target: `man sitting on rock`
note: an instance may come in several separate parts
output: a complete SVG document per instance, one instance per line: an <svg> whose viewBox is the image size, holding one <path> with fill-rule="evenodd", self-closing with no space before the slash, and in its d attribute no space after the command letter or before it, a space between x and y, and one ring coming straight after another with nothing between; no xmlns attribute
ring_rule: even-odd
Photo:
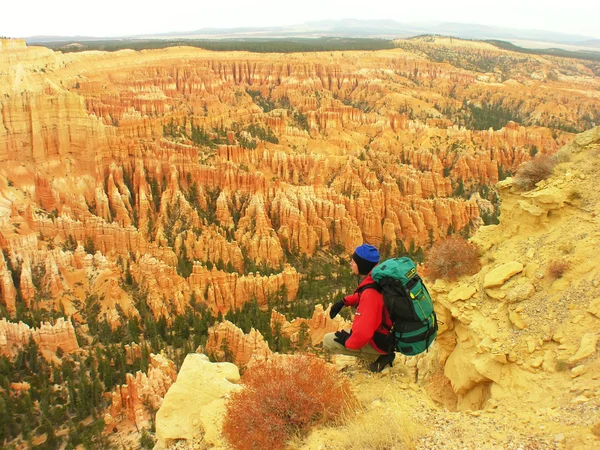
<svg viewBox="0 0 600 450"><path fill-rule="evenodd" d="M380 257L378 250L372 245L364 244L357 247L351 258L351 268L354 274L364 277L354 293L346 296L332 306L330 310L330 316L333 320L344 306L355 306L356 310L350 333L345 330L326 334L323 341L324 349L332 353L359 357L369 361L369 369L374 372L380 372L388 365L392 365L395 356L394 352L387 353L386 351L389 333L392 323L384 303L382 294L374 288L365 288L363 287L374 282L370 275L371 270L378 264Z"/></svg>

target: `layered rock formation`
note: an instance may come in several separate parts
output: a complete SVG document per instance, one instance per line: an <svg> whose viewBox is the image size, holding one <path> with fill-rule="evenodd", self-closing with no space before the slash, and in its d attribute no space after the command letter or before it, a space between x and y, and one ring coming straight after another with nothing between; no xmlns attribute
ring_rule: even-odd
<svg viewBox="0 0 600 450"><path fill-rule="evenodd" d="M571 160L557 166L553 177L530 192L520 192L514 189L510 179L502 183L502 220L499 226L481 228L472 239L483 251L484 266L478 275L462 279L454 285L438 280L431 285L443 324L439 337L441 363L457 397L456 407L461 410L479 409L518 397L525 404L540 408L571 401L593 404L598 401L582 394L598 384L593 374L597 369L596 345L598 340L598 322L594 307L600 282L594 254L598 247L597 220L598 196L591 187L594 183L594 166L600 144L600 129L596 128L579 136L576 141L560 150L561 160ZM560 273L554 268L560 262ZM578 235L577 242L571 240Z"/></svg>
<svg viewBox="0 0 600 450"><path fill-rule="evenodd" d="M44 322L40 328L31 328L27 325L21 322L17 323L12 323L3 318L0 321L0 353L7 356L24 349L32 338L42 352L46 351L55 352L60 348L63 352L69 353L79 349L79 346L71 320L58 319L55 324Z"/></svg>
<svg viewBox="0 0 600 450"><path fill-rule="evenodd" d="M269 358L273 354L261 333L253 329L247 334L229 321L225 321L209 329L209 338L206 345L202 350L219 361L231 361L239 367L246 367L251 361ZM319 347L322 343L325 334L343 329L350 329L351 323L338 316L334 319L330 319L328 311L324 311L322 305L316 305L312 318L308 319L297 318L289 323L283 315L272 309L270 324L271 330L274 334L278 332L283 336L290 339L291 343L298 348Z"/></svg>
<svg viewBox="0 0 600 450"><path fill-rule="evenodd" d="M329 310L324 311L322 305L316 305L312 318L308 319L298 318L288 322L284 316L273 309L271 317L271 329L274 331L278 328L284 336L289 338L294 345L299 345L301 340L305 340L305 344L312 346L318 346L322 343L325 334L343 329L349 330L352 324L338 316L334 319L329 318Z"/></svg>
<svg viewBox="0 0 600 450"><path fill-rule="evenodd" d="M125 420L132 421L140 429L148 425L148 421L151 420L153 412L159 409L166 394L177 378L177 374L174 363L163 355L150 354L149 366L146 373L139 371L134 375L127 373L126 384L119 386L111 394L111 405L104 418L106 425L110 430L114 424Z"/></svg>
<svg viewBox="0 0 600 450"><path fill-rule="evenodd" d="M148 278L149 287L163 286L152 301L154 313L163 314L172 307L181 312L192 291L215 310L225 311L258 296L260 301L284 283L292 299L296 288L287 268L277 282L264 279L270 287L258 286L239 296L240 288L231 286L226 294L194 267L189 284L173 270L195 261L241 273L258 266L276 270L285 266L285 252L310 255L339 245L347 251L364 241L396 250L401 242L405 249L423 247L443 235L480 224L478 204L459 195L496 182L501 173L511 172L536 151L552 153L566 137L543 126L548 124L538 102L523 103L519 110L536 116L540 125L508 123L502 130L472 130L452 121L467 111L460 103L476 94L490 105L502 90L507 109L518 101L513 85L475 76L463 67L438 64L404 50L376 53L353 52L353 57L312 55L310 63L293 54L285 65L258 54L217 54L189 49L169 49L139 54L61 54L7 40L2 48L3 126L0 130L0 160L18 162L1 169L6 182L3 194L10 206L11 223L25 220L29 229L7 230L1 244L25 262L20 295L28 303L33 294L26 261L33 263L36 251L71 238L113 259L136 257L135 275ZM530 91L545 95L546 106L563 87L559 82L538 87L542 80L520 85L521 96ZM52 296L70 288L67 281L58 279L61 262L49 265ZM564 99L583 116L596 117L585 97L578 94ZM4 303L11 312L15 308L9 274L0 268ZM589 73L581 67L573 67L584 77ZM394 77L383 76L385 69L394 72ZM579 90L593 89L581 81ZM532 64L551 64L531 58Z"/></svg>
<svg viewBox="0 0 600 450"><path fill-rule="evenodd" d="M269 357L272 353L263 337L257 330L253 329L247 334L230 322L225 320L209 330L209 337L204 351L209 355L213 355L216 360L232 362L239 367L246 366L252 359L264 359Z"/></svg>
<svg viewBox="0 0 600 450"><path fill-rule="evenodd" d="M12 278L12 273L7 269L6 262L3 255L0 254L0 282L2 298L3 302L7 309L8 313L14 313L16 309L16 290L14 286L14 282Z"/></svg>
<svg viewBox="0 0 600 450"><path fill-rule="evenodd" d="M476 131L445 126L442 112L477 94L492 99L501 93L515 104L522 95L509 82L499 86L494 77L476 76L463 68L433 63L406 51L353 54L352 59L336 53L333 60L314 54L310 63L294 55L288 65L257 55L244 55L244 62L230 56L179 48L134 55L125 51L110 55L63 55L6 40L3 50L6 77L3 89L7 97L3 109L5 159L48 161L54 156L73 155L76 169L91 170L92 177L102 180L115 162L126 164L134 174L134 189L144 189L141 167L160 181L174 163L181 176L188 173L202 186L211 184L232 190L265 191L269 174L290 184L323 184L342 161L330 157L349 153L362 158L366 138L359 133L381 133L368 144L374 160L393 153L419 170L440 174L448 168L454 179L496 181L497 163L509 170L528 157L528 151L534 144L540 151L553 151L557 143L547 129L508 127L500 132ZM179 143L159 141L164 124L174 123L175 131L191 134L191 123L207 129L227 125L225 115L230 122L243 123L257 119L287 140L285 146L259 145L256 151L230 145L218 149L218 158L236 165L196 166L196 152L188 138ZM110 174L100 196L93 196L94 187L83 195L89 204L94 199L97 216L110 219L109 203L122 226L134 221L126 218L122 183L115 192L114 174ZM35 188L45 210L60 209L70 190L60 194L61 184L38 175ZM422 197L449 195L448 182L424 173L424 179L407 191ZM284 98L292 107L276 109L278 115L264 113L242 89L270 96L275 106ZM348 240L344 233L356 234L352 226L334 230L333 239L350 247L357 238ZM306 114L309 134L298 133L293 108ZM531 105L551 110L557 96L552 93ZM589 104L579 93L560 101L585 103L580 115L588 114ZM173 106L182 99L191 106L193 118ZM271 173L236 171L239 163ZM365 223L357 223L366 237L378 237L378 230L365 230ZM421 119L421 113L434 114L437 127ZM535 81L518 89L541 93ZM407 95L406 86L415 82L419 95ZM398 78L390 80L377 71L391 69ZM139 193L140 206L153 195L147 191ZM532 57L526 63L538 66L551 64ZM311 153L297 154L288 150L301 145ZM523 64L512 70L524 75L529 67ZM530 111L522 104L523 110L540 119L544 112ZM27 149L16 157L15 141ZM489 47L486 54L511 55ZM415 118L409 120L406 113L398 114L397 109L409 110ZM298 241L300 247L309 251L315 246ZM561 93L560 82L546 87ZM431 83L427 89L418 88L423 80ZM578 66L581 77L590 73ZM138 71L133 79L127 67ZM412 179L421 179L420 173L413 173ZM378 68L366 73L362 67ZM326 134L326 142L319 138L319 133ZM581 110L565 105L568 111ZM442 40L433 47L445 46ZM326 237L318 244L327 245ZM401 236L407 242L412 236Z"/></svg>

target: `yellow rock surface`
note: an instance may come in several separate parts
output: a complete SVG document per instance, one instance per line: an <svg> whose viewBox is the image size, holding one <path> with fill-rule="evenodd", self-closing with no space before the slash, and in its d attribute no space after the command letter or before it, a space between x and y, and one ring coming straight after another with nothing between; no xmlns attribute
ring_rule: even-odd
<svg viewBox="0 0 600 450"><path fill-rule="evenodd" d="M505 282L513 276L519 273L523 270L523 264L515 261L511 261L513 262L506 263L492 270L485 276L484 283L484 288L490 288L502 286Z"/></svg>
<svg viewBox="0 0 600 450"><path fill-rule="evenodd" d="M469 299L474 296L477 291L474 286L459 286L452 290L448 295L449 301L453 303L460 300L464 301Z"/></svg>
<svg viewBox="0 0 600 450"><path fill-rule="evenodd" d="M191 440L204 434L204 439L212 445L222 445L221 437L219 433L221 419L225 411L224 399L229 393L241 389L237 383L240 377L237 367L230 363L211 363L205 355L192 353L187 355L177 376L177 380L171 387L165 396L161 407L158 411L156 417L156 434L158 441L158 448L163 448L174 440Z"/></svg>

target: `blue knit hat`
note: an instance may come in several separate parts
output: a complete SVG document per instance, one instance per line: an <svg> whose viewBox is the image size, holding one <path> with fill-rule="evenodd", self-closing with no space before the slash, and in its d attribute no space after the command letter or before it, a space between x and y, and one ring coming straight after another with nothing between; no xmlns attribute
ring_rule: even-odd
<svg viewBox="0 0 600 450"><path fill-rule="evenodd" d="M364 244L357 247L352 257L356 264L358 268L359 274L363 275L367 275L375 266L379 262L380 256L377 248L368 244Z"/></svg>

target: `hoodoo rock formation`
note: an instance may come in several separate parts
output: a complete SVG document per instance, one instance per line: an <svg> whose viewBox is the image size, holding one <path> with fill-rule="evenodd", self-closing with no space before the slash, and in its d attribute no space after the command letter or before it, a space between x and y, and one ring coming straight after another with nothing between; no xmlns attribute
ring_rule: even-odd
<svg viewBox="0 0 600 450"><path fill-rule="evenodd" d="M309 64L292 54L289 64L272 63L266 56L217 54L189 49L170 49L140 54L62 54L8 40L3 46L2 107L3 126L0 130L0 160L16 162L3 168L8 202L29 206L11 211L12 222L24 219L30 228L4 237L7 248L34 251L71 238L105 255L136 256L137 276L151 277L170 292L154 293L154 310L157 315L171 307L158 297L173 298L173 307L180 311L192 292L217 311L239 306L251 297L223 298L214 285L193 287L176 276L190 273L194 261L239 273L265 267L278 270L285 261L284 252L308 255L337 245L348 251L364 240L393 250L423 247L446 234L480 224L478 204L460 195L497 182L500 172L508 174L535 152L552 153L566 138L547 129L553 119L545 114L560 83L537 90L535 80L521 86L520 97L526 92L548 93L542 101L520 104L538 121L523 125L508 122L502 130L473 130L451 121L469 110L461 110L461 100L477 98L490 105L501 88L508 108L519 103L511 84L500 87L461 68L437 64L404 50L368 55L358 52L351 60L339 53L328 63L317 53ZM564 97L584 116L595 117L588 100L580 94ZM50 263L53 296L70 288ZM14 310L10 281L2 271L2 297L8 310ZM420 99L406 94L407 84L429 82ZM25 262L21 297L28 302L33 292ZM167 266L150 270L146 254ZM528 71L527 63L513 69L518 80ZM395 72L396 79L381 75L386 68ZM448 83L454 83L453 97L448 97ZM582 119L572 118L577 127Z"/></svg>
<svg viewBox="0 0 600 450"><path fill-rule="evenodd" d="M257 330L253 329L247 334L230 322L225 320L209 331L209 338L204 351L209 355L213 355L218 360L232 362L239 367L245 366L253 359L268 358L272 353L262 335Z"/></svg>
<svg viewBox="0 0 600 450"><path fill-rule="evenodd" d="M146 425L151 418L152 411L159 410L165 395L177 378L177 374L174 363L163 355L150 354L150 361L146 372L139 371L134 375L127 373L126 384L117 387L115 391L111 393L111 405L104 419L107 427L111 428L113 424L126 420L134 422L136 426L140 428Z"/></svg>
<svg viewBox="0 0 600 450"><path fill-rule="evenodd" d="M20 350L24 350L31 338L35 341L39 349L43 351L55 352L59 348L64 352L68 353L78 349L79 347L73 326L70 320L66 320L59 318L54 325L47 323L43 323L40 328L36 328L32 329L27 325L21 322L17 323L12 323L4 319L0 319L0 353L4 355L10 355L15 352Z"/></svg>
<svg viewBox="0 0 600 450"><path fill-rule="evenodd" d="M273 309L271 319L271 329L274 330L278 327L283 335L289 338L293 343L298 344L300 340L304 339L307 345L316 346L321 345L325 334L343 329L350 330L351 324L338 316L334 319L330 319L328 311L324 311L322 305L317 305L311 318L307 319L298 318L288 322L284 316Z"/></svg>
<svg viewBox="0 0 600 450"><path fill-rule="evenodd" d="M394 50L291 53L283 61L279 55L247 52L214 52L188 47L138 51L64 53L26 45L24 41L0 38L0 354L13 355L33 339L50 361L59 347L83 378L103 367L94 389L104 385L113 400L112 424L129 419L140 425L148 418L142 402L157 406L174 378L174 366L156 357L144 359L142 370L120 360L117 375L110 373L126 346L138 342L179 361L173 354L205 344L206 353L243 365L272 353L257 329L246 334L222 317L237 317L252 308L265 327L297 344L320 344L324 334L347 325L340 319L330 320L322 307L353 282L344 278L349 253L362 242L378 246L384 256L407 254L420 260L431 244L454 232L472 236L488 257L480 274L456 285L432 283L445 324L436 353L444 369L412 365L445 380L456 410L485 408L490 399L501 401L531 380L543 387L542 376L568 375L583 381L592 372L598 305L577 303L565 313L558 306L566 297L588 299L596 278L574 251L595 234L594 188L576 184L593 178L583 164L524 195L511 193L510 175L537 155L554 156L577 133L600 124L598 63L593 61L515 53L484 43L429 37L396 42ZM545 251L556 243L542 234L569 218L582 224L570 251L563 252L572 272L587 279L580 293L569 275L551 282L545 272L554 257ZM594 138L578 134L574 163L593 145ZM588 327L571 335L564 319ZM500 193L504 200L500 227L481 227L498 222ZM575 210L585 211L585 220L573 215ZM547 304L539 298L550 287ZM94 358L111 359L110 368ZM284 320L298 310L302 318ZM77 414L95 415L84 406ZM523 396L533 400L538 388ZM511 240L528 232L526 241ZM589 400L590 391L575 389ZM47 392L32 385L31 393Z"/></svg>

